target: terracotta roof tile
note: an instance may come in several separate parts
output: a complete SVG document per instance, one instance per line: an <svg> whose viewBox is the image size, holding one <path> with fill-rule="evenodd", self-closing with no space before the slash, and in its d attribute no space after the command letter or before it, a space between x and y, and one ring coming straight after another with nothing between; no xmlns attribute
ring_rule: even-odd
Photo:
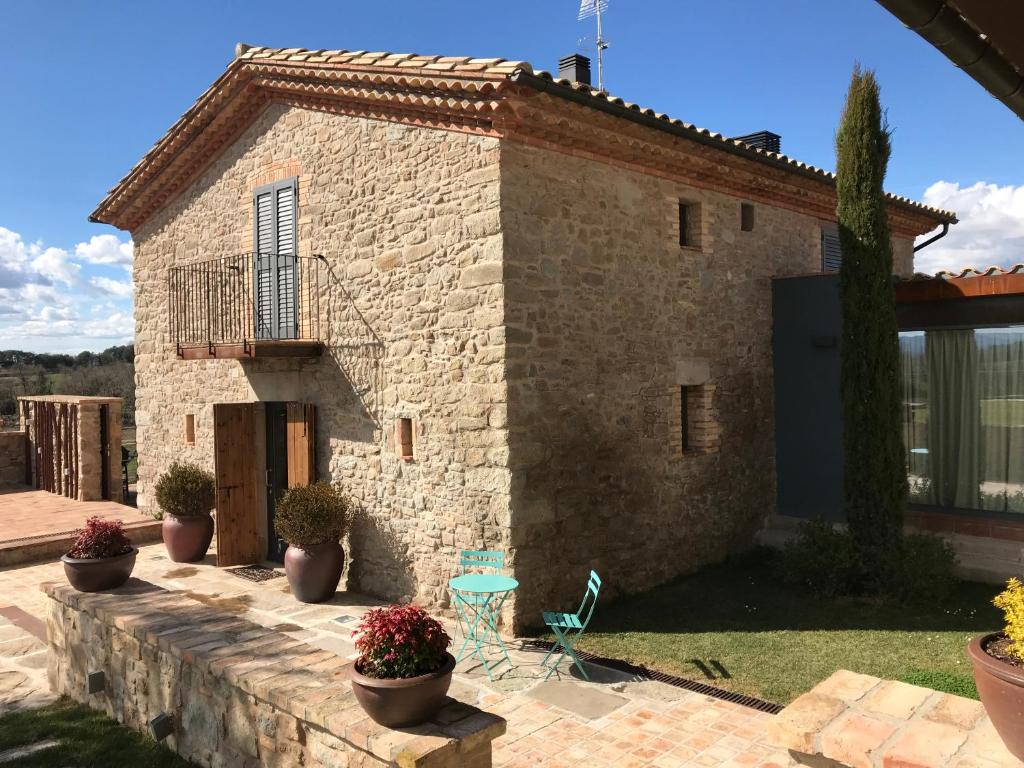
<svg viewBox="0 0 1024 768"><path fill-rule="evenodd" d="M599 109L604 103L630 111L624 117L640 120L656 128L660 123L675 130L690 133L706 143L721 143L722 148L816 176L825 181L834 181L833 174L784 155L752 147L646 107L632 103L584 84L556 78L544 71L535 72L529 62L494 58L473 58L461 56L439 56L398 53L316 49L251 47L239 44L237 60L266 65L273 62L339 65L356 70L347 77L359 80L361 68L372 82L379 82L380 73L389 69L402 74L422 73L423 78L435 79L451 72L448 88L455 83L464 91L487 93L493 86L493 81L500 78L520 82L527 87L538 88L538 79L552 82L579 101L592 100ZM207 101L220 86L228 73L208 88L196 103L134 167L132 173L148 162L159 147L173 146L178 131L209 107ZM887 195L890 200L945 221L955 221L954 214L921 204L901 196ZM418 79L402 77L397 83L421 87ZM128 182L131 172L113 190L119 189ZM109 197L101 203L101 208L111 202Z"/></svg>
<svg viewBox="0 0 1024 768"><path fill-rule="evenodd" d="M958 271L941 270L932 275L919 273L914 275L914 279L957 279L990 276L1024 274L1024 263L1018 263L1008 267L992 266L982 269L971 267L964 268Z"/></svg>

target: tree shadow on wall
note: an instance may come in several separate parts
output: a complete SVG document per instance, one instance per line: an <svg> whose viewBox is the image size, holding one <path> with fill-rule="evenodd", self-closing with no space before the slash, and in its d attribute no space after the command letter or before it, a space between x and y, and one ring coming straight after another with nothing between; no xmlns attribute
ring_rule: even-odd
<svg viewBox="0 0 1024 768"><path fill-rule="evenodd" d="M406 602L413 600L417 593L418 585L407 543L403 542L393 529L389 519L360 507L352 513L349 532L349 542L352 560L349 570L349 588L395 601Z"/></svg>

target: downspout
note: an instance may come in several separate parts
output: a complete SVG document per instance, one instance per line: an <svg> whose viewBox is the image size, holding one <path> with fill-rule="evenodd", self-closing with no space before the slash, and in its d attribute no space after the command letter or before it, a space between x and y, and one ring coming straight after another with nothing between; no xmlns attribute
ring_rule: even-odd
<svg viewBox="0 0 1024 768"><path fill-rule="evenodd" d="M1008 61L945 0L877 0L881 4L909 28L931 43L957 66L962 69L1020 117L1024 120L1024 79Z"/></svg>
<svg viewBox="0 0 1024 768"><path fill-rule="evenodd" d="M949 231L950 223L951 222L945 221L942 224L942 231L920 244L913 246L913 252L915 253L941 239L947 235Z"/></svg>

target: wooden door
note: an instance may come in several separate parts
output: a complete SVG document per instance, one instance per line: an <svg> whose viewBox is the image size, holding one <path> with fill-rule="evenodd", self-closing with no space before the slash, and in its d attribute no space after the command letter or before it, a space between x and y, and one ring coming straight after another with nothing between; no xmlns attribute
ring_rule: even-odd
<svg viewBox="0 0 1024 768"><path fill-rule="evenodd" d="M289 488L308 485L316 481L315 452L315 429L316 405L290 401L287 405L287 475Z"/></svg>
<svg viewBox="0 0 1024 768"><path fill-rule="evenodd" d="M214 451L215 455L217 562L218 566L255 564L260 561L257 499L257 469L254 448L257 443L255 431L255 404L250 403L214 404Z"/></svg>

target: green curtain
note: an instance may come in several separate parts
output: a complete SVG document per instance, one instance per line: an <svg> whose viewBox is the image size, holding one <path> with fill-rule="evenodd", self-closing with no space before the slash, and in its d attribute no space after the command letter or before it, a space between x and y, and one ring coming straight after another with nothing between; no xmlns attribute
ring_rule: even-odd
<svg viewBox="0 0 1024 768"><path fill-rule="evenodd" d="M983 456L981 429L981 397L979 381L979 352L974 330L943 330L925 332L925 361L928 385L928 467L930 478L930 503L945 506L976 509L980 507L980 485Z"/></svg>
<svg viewBox="0 0 1024 768"><path fill-rule="evenodd" d="M928 417L927 408L927 369L925 365L924 336L922 332L900 333L900 351L903 434L909 483L910 500L920 502L931 503L928 497L927 440Z"/></svg>
<svg viewBox="0 0 1024 768"><path fill-rule="evenodd" d="M983 454L981 508L994 511L1024 513L1024 328L1004 328L978 331L979 368L981 381Z"/></svg>

